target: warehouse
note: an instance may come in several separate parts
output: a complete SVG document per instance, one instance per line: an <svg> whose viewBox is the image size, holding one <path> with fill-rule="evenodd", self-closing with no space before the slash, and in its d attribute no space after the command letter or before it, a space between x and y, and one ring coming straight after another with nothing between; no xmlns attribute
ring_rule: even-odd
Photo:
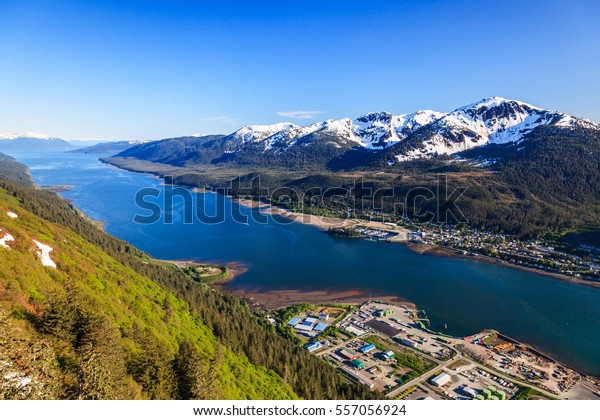
<svg viewBox="0 0 600 420"><path fill-rule="evenodd" d="M418 343L415 342L407 338L403 338L400 340L401 344L406 345L406 346L418 349L419 347Z"/></svg>
<svg viewBox="0 0 600 420"><path fill-rule="evenodd" d="M365 366L364 362L358 359L355 359L351 361L352 365L358 370L363 369Z"/></svg>
<svg viewBox="0 0 600 420"><path fill-rule="evenodd" d="M470 397L474 399L477 397L477 392L473 389L467 386L462 387L462 391L465 395Z"/></svg>
<svg viewBox="0 0 600 420"><path fill-rule="evenodd" d="M314 331L320 332L325 330L326 329L328 325L325 323L319 323L314 327Z"/></svg>
<svg viewBox="0 0 600 420"><path fill-rule="evenodd" d="M382 358L385 360L389 360L395 358L395 355L393 351L389 350L386 351L382 353Z"/></svg>
<svg viewBox="0 0 600 420"><path fill-rule="evenodd" d="M300 318L295 317L291 319L291 320L287 322L287 325L294 327L295 326L300 322Z"/></svg>
<svg viewBox="0 0 600 420"><path fill-rule="evenodd" d="M451 382L451 376L444 372L431 379L431 383L437 387L441 387Z"/></svg>
<svg viewBox="0 0 600 420"><path fill-rule="evenodd" d="M359 376L356 372L349 368L343 365L340 369L345 373L357 380L362 384L365 385L371 389L372 389L376 386L372 382Z"/></svg>
<svg viewBox="0 0 600 420"><path fill-rule="evenodd" d="M294 328L299 330L309 332L313 330L312 326L308 325L303 324L305 323L299 323L294 326Z"/></svg>
<svg viewBox="0 0 600 420"><path fill-rule="evenodd" d="M306 348L309 352L312 352L322 347L322 344L319 342L315 342L313 343L308 345Z"/></svg>
<svg viewBox="0 0 600 420"><path fill-rule="evenodd" d="M304 320L303 324L307 325L312 326L317 322L317 319L312 317L308 317Z"/></svg>
<svg viewBox="0 0 600 420"><path fill-rule="evenodd" d="M351 324L351 325L344 327L345 331L349 332L357 336L361 336L361 335L365 334L365 331L362 329L356 326Z"/></svg>
<svg viewBox="0 0 600 420"><path fill-rule="evenodd" d="M368 344L359 349L359 351L365 354L370 352L374 350L376 348L374 344Z"/></svg>
<svg viewBox="0 0 600 420"><path fill-rule="evenodd" d="M344 358L348 360L353 360L359 357L358 356L353 350L352 350L345 348L343 348L339 350L339 354Z"/></svg>

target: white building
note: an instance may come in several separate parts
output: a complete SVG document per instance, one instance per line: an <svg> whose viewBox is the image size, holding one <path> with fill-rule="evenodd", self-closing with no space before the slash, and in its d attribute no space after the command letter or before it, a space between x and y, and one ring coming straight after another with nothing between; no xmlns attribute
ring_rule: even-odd
<svg viewBox="0 0 600 420"><path fill-rule="evenodd" d="M437 387L441 387L451 382L451 376L444 372L431 379L431 383Z"/></svg>

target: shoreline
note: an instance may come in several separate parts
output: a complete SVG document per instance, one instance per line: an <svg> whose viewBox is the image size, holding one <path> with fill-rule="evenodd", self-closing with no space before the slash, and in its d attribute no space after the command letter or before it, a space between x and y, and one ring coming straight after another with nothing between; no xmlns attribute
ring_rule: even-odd
<svg viewBox="0 0 600 420"><path fill-rule="evenodd" d="M400 234L409 232L409 230L401 227L393 230L388 226L380 222L375 222L358 219L344 219L333 217L317 216L308 214L293 212L275 205L260 202L252 199L232 198L232 200L245 207L263 209L269 209L266 214L276 215L304 224L311 225L325 231L329 228L336 227L346 227L365 226L390 232ZM408 240L396 240L392 238L382 242L405 244L409 250L416 253L455 258L473 259L484 262L555 278L569 282L596 288L600 288L600 282L594 282L563 274L532 267L525 266L504 261L500 261L495 258L483 255L469 255L455 249L433 244L416 243Z"/></svg>
<svg viewBox="0 0 600 420"><path fill-rule="evenodd" d="M248 271L248 266L242 262L236 261L225 264L221 264L207 261L187 260L168 260L152 258L152 261L159 263L164 263L171 264L180 269L186 268L192 266L223 266L227 268L228 273L226 277L212 282L208 282L205 284L212 286L221 286L230 282L240 275Z"/></svg>
<svg viewBox="0 0 600 420"><path fill-rule="evenodd" d="M373 295L367 292L360 290L333 290L329 289L309 290L286 289L264 291L266 290L234 288L227 286L228 281L220 281L214 283L216 290L222 293L226 293L244 300L251 306L270 312L279 309L303 303L318 305L336 304L355 305L359 305L369 300L379 300L394 305L405 305L411 308L416 308L415 304L404 299L398 296L386 295Z"/></svg>
<svg viewBox="0 0 600 420"><path fill-rule="evenodd" d="M466 255L454 249L432 244L424 244L409 242L405 245L412 251L420 254L440 256L454 258L459 258L472 259L488 263L528 272L558 279L568 282L596 288L600 288L600 283L581 279L576 277L532 267L529 267L499 260L495 258L483 255Z"/></svg>
<svg viewBox="0 0 600 420"><path fill-rule="evenodd" d="M399 226L395 230L382 223L357 219L344 219L335 217L317 216L305 213L297 213L270 203L266 203L253 199L228 197L233 201L245 207L253 209L268 209L267 214L283 217L292 221L313 226L324 231L334 227L351 227L363 225L371 228L385 230L391 233L404 234L411 231ZM385 241L392 243L404 243L411 251L423 254L450 257L472 258L483 262L490 263L554 278L568 282L596 288L600 288L600 282L595 282L564 274L498 260L492 257L480 255L466 255L454 249L432 244L417 244L404 239L396 239L392 237ZM164 177L158 171L145 171L136 167L120 164L102 157L99 161L122 170L145 174L160 178ZM214 192L204 188L181 185L190 188L193 192L200 193ZM427 247L425 251L418 249L422 246ZM178 168L168 166L171 171ZM396 238L402 235L397 235Z"/></svg>

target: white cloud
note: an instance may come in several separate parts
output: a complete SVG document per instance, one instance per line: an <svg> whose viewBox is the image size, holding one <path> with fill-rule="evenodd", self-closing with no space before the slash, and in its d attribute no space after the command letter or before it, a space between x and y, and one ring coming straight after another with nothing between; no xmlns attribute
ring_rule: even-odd
<svg viewBox="0 0 600 420"><path fill-rule="evenodd" d="M241 120L226 116L214 116L216 117L212 117L204 118L203 121L206 122L218 122L233 126L238 125L240 124Z"/></svg>
<svg viewBox="0 0 600 420"><path fill-rule="evenodd" d="M277 113L277 115L287 118L296 119L312 119L321 114L325 114L327 112L321 111L280 111L275 113Z"/></svg>

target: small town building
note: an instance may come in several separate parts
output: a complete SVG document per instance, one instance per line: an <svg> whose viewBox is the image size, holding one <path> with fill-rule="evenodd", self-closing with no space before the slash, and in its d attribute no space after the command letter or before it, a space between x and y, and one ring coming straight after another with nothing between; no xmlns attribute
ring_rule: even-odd
<svg viewBox="0 0 600 420"><path fill-rule="evenodd" d="M377 347L373 344L369 344L360 348L359 351L365 354L370 352L372 351Z"/></svg>
<svg viewBox="0 0 600 420"><path fill-rule="evenodd" d="M442 387L450 382L451 382L451 376L444 372L431 379L431 383L434 385L438 387Z"/></svg>
<svg viewBox="0 0 600 420"><path fill-rule="evenodd" d="M353 350L345 348L343 348L339 350L340 357L341 356L347 360L353 360L358 358L358 354L356 354Z"/></svg>
<svg viewBox="0 0 600 420"><path fill-rule="evenodd" d="M383 352L382 356L385 360L389 360L395 358L395 355L393 351L389 350L386 350L388 351Z"/></svg>
<svg viewBox="0 0 600 420"><path fill-rule="evenodd" d="M319 342L315 342L310 344L305 348L310 352L312 352L322 347L322 344Z"/></svg>
<svg viewBox="0 0 600 420"><path fill-rule="evenodd" d="M365 367L364 362L363 363L360 359L356 358L351 361L351 364L357 369L362 369Z"/></svg>
<svg viewBox="0 0 600 420"><path fill-rule="evenodd" d="M325 323L319 323L314 327L314 331L320 332L325 330L326 329L328 325Z"/></svg>
<svg viewBox="0 0 600 420"><path fill-rule="evenodd" d="M288 321L286 325L295 326L300 322L300 318L296 317L295 317Z"/></svg>

